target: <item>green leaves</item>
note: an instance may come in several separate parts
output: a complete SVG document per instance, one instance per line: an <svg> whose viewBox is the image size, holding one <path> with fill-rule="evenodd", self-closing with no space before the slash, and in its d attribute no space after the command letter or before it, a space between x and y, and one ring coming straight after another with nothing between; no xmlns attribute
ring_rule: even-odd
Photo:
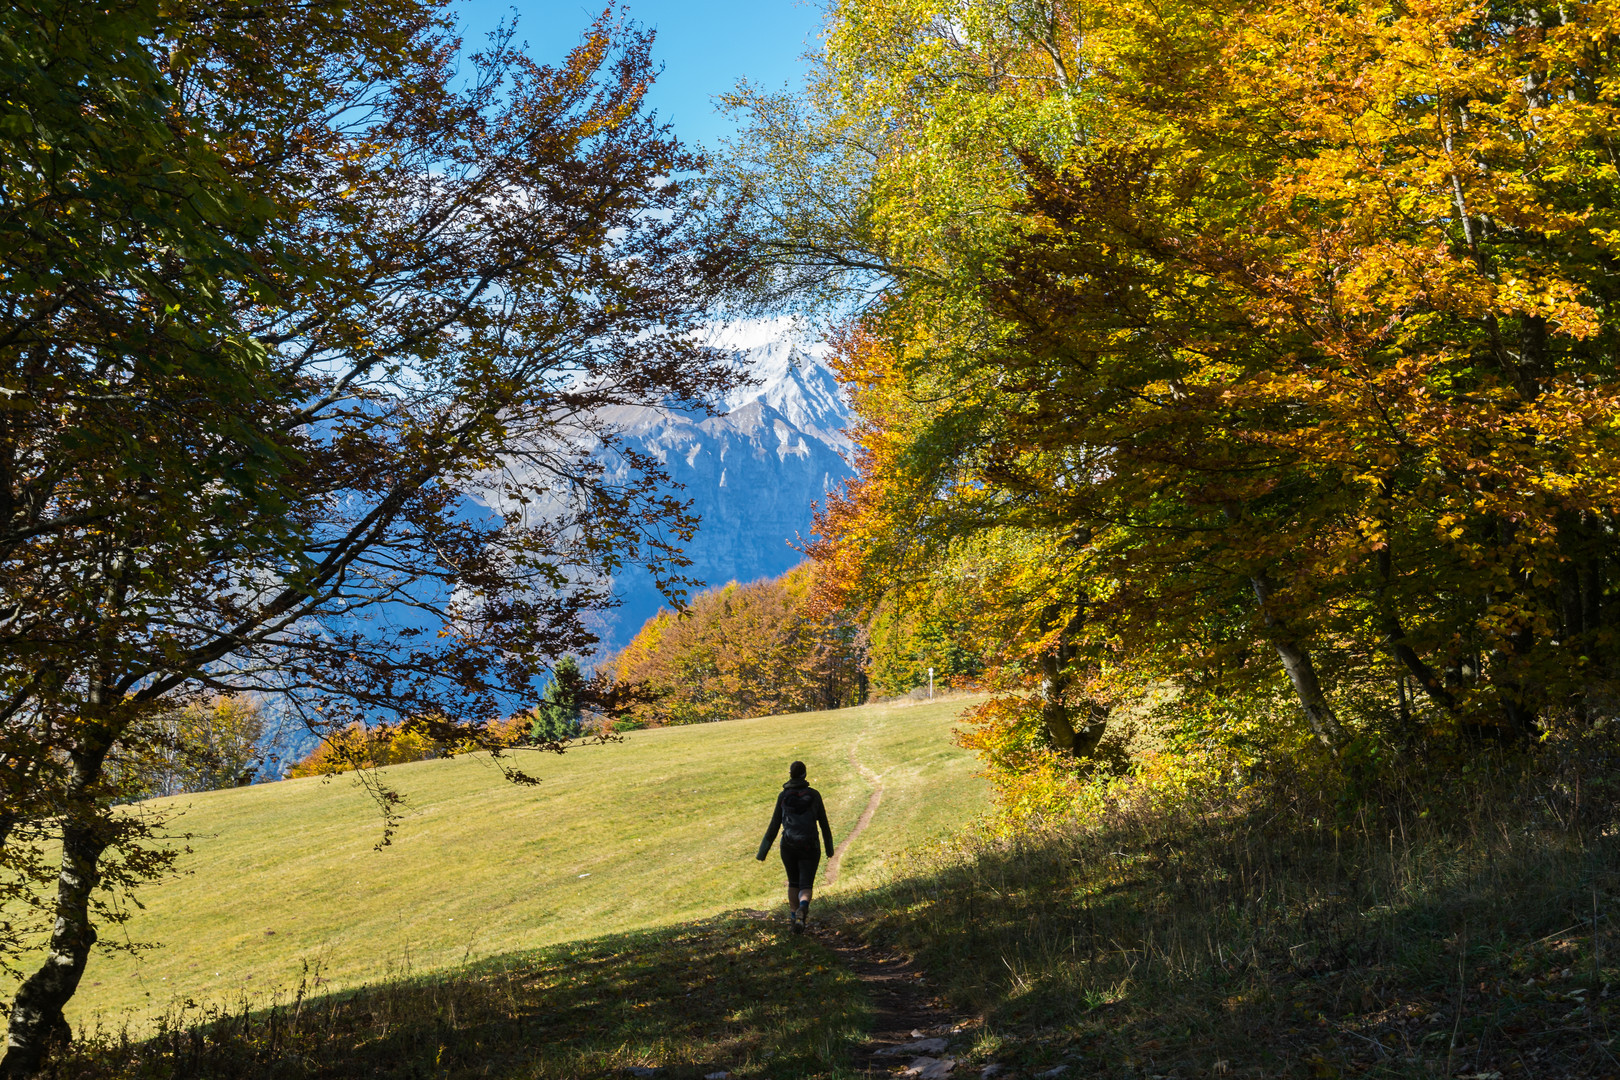
<svg viewBox="0 0 1620 1080"><path fill-rule="evenodd" d="M610 408L702 404L738 377L690 333L732 272L735 250L683 185L666 182L702 166L640 105L652 72L649 35L604 13L560 65L541 65L499 37L462 79L442 7L414 0L224 3L14 6L0 20L2 114L12 146L0 170L0 385L14 405L0 416L0 682L0 870L26 886L41 866L12 859L5 837L60 824L92 869L112 845L145 841L112 828L109 754L135 761L154 736L146 720L209 692L272 696L318 735L392 717L431 727L434 740L499 747L490 719L533 698L550 659L591 646L585 612L608 602L607 580L630 559L647 565L674 595L693 518L663 489L657 464L629 453L612 473L591 452L616 445ZM63 869L55 947L74 959L26 982L31 1027L11 1027L28 1072L85 959L92 874ZM373 786L390 824L399 793Z"/></svg>

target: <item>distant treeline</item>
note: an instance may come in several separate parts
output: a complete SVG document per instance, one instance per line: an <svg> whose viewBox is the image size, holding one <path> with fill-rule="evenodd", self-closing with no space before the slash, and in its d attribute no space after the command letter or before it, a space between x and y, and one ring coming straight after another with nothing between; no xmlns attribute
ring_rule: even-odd
<svg viewBox="0 0 1620 1080"><path fill-rule="evenodd" d="M838 708L907 692L927 683L931 667L938 687L971 680L982 670L983 658L965 637L964 626L943 603L932 603L904 612L886 606L864 621L826 600L818 588L817 567L809 562L777 578L742 584L735 582L698 594L684 611L659 610L607 666L618 684L642 686L646 700L628 710L636 723L653 726Z"/></svg>
<svg viewBox="0 0 1620 1080"><path fill-rule="evenodd" d="M586 677L573 657L562 657L537 706L484 726L478 739L441 737L442 724L423 717L392 725L355 725L330 735L286 772L289 777L321 775L451 756L490 747L549 746L601 732L840 708L905 694L928 685L931 670L937 691L974 684L994 660L993 650L975 638L968 612L958 610L960 592L946 589L880 605L864 618L830 599L816 563L808 562L778 577L745 584L734 582L698 593L681 612L662 608L644 624L627 646ZM603 690L585 693L586 683L615 688L622 703L607 714L585 704L603 697Z"/></svg>
<svg viewBox="0 0 1620 1080"><path fill-rule="evenodd" d="M324 775L451 756L487 747L468 740L448 742L434 736L424 725L408 723L372 728L357 723L323 740L313 751L288 769L288 778ZM511 746L526 740L532 721L531 715L522 714L492 725L489 734L498 742Z"/></svg>
<svg viewBox="0 0 1620 1080"><path fill-rule="evenodd" d="M326 736L312 752L288 769L289 778L324 775L453 756L481 750L500 750L522 745L557 750L567 741L607 727L607 719L596 714L587 715L585 682L576 659L566 655L557 662L539 703L533 708L486 724L470 735L463 725L435 716L421 716L393 725L368 725L356 723Z"/></svg>

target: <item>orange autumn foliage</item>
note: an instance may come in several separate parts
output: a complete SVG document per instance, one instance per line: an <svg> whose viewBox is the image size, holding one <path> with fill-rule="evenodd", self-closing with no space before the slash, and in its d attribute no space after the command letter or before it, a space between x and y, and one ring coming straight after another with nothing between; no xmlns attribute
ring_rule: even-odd
<svg viewBox="0 0 1620 1080"><path fill-rule="evenodd" d="M814 587L814 569L806 564L777 578L741 585L734 583L698 594L684 612L659 611L614 660L615 677L620 684L646 687L649 699L630 708L630 715L640 723L656 726L835 708L860 702L863 694L860 630L837 612L825 613L807 603Z"/></svg>
<svg viewBox="0 0 1620 1080"><path fill-rule="evenodd" d="M458 739L447 741L434 735L427 726L411 723L367 728L359 724L352 725L322 740L310 753L287 769L287 778L329 775L396 764L454 756L458 754L519 745L528 737L532 718L524 713L485 725L480 740Z"/></svg>

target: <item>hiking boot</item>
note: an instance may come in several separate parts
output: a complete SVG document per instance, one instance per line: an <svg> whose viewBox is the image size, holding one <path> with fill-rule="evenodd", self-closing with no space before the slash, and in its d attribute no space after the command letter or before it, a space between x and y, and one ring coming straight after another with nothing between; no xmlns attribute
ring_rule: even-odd
<svg viewBox="0 0 1620 1080"><path fill-rule="evenodd" d="M808 918L808 902L801 902L795 913L795 932L800 933L804 933L807 926Z"/></svg>

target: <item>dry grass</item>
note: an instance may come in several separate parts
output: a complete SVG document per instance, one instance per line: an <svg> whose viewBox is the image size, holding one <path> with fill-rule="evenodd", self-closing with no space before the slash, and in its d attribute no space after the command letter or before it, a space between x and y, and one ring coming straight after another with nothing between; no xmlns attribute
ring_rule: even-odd
<svg viewBox="0 0 1620 1080"><path fill-rule="evenodd" d="M1614 833L1613 747L1595 739L1548 749L1533 763L1481 760L1451 780L1424 779L1414 768L1355 797L1302 776L1272 775L1261 789L1173 798L1137 797L1085 826L1074 823L1013 841L968 843L924 874L892 884L867 900L866 933L913 953L938 976L955 1007L984 1019L972 1059L1012 1064L1026 1075L1067 1063L1092 1076L1599 1076L1620 1074L1610 1027L1620 1020L1620 948L1612 918L1620 891L1620 846Z"/></svg>

